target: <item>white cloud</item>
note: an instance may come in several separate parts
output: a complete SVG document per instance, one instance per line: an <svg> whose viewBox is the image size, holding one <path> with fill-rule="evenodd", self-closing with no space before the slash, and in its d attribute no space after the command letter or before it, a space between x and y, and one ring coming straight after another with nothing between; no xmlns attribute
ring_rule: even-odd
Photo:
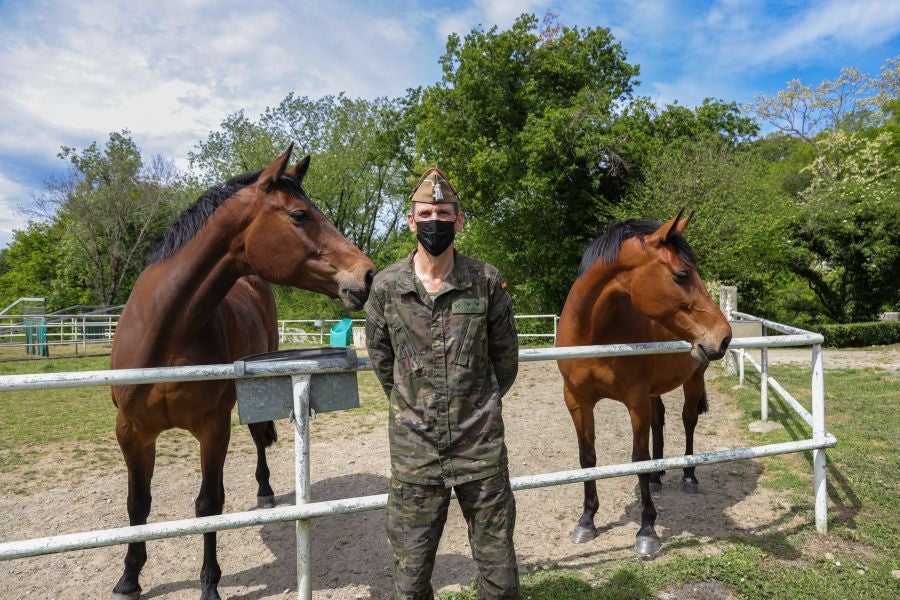
<svg viewBox="0 0 900 600"><path fill-rule="evenodd" d="M535 13L539 18L551 2L544 0L478 0L475 4L475 11L483 17L482 21L486 27L496 24L502 28L508 27L523 13Z"/></svg>
<svg viewBox="0 0 900 600"><path fill-rule="evenodd" d="M893 0L874 0L867 2L851 3L843 1L837 2L833 1L823 6L812 7L774 34L760 49L756 62L779 61L792 58L804 58L824 52L833 51L834 47L847 46L855 48L863 48L881 44L900 32L900 3Z"/></svg>
<svg viewBox="0 0 900 600"><path fill-rule="evenodd" d="M768 6L744 0L729 0L717 3L695 21L691 38L693 59L699 64L704 63L708 72L717 71L730 74L735 70L741 71L795 67L814 61L829 60L847 50L856 50L877 46L888 41L900 33L900 3L893 0L864 0L856 2L834 0L824 3L813 3L791 14L780 13L777 5Z"/></svg>
<svg viewBox="0 0 900 600"><path fill-rule="evenodd" d="M206 6L204 2L112 3L101 0L83 0L63 8L46 1L0 4L0 112L0 172L6 182L35 187L34 157L44 157L43 164L51 163L61 145L83 147L92 141L104 142L110 132L129 129L142 151L162 154L185 169L188 152L230 113L243 108L252 119L291 92L316 97L343 91L352 96L401 96L407 88L423 84L423 62L429 63L436 78L440 46L433 36L433 9L406 11L401 13L364 4L328 3L299 7L293 2L273 2L251 9L237 0Z"/></svg>
<svg viewBox="0 0 900 600"><path fill-rule="evenodd" d="M496 25L501 30L509 28L519 16L525 13L534 13L540 20L548 9L552 9L550 0L477 0L466 8L452 12L444 9L434 11L433 18L436 22L434 32L442 46L449 34L454 33L463 36L472 29L480 25L486 30Z"/></svg>
<svg viewBox="0 0 900 600"><path fill-rule="evenodd" d="M410 87L431 84L441 76L437 62L450 32L463 35L478 24L506 29L525 11L541 17L548 9L559 13L561 24L583 27L609 27L628 53L628 62L641 63L647 91L663 103L675 100L690 106L708 95L732 99L768 72L826 60L846 49L888 43L900 32L900 2L889 0L797 2L787 5L746 0L720 0L709 5L683 0L642 0L622 3L611 0L437 0L385 0L376 4L357 0L309 3L274 0L255 7L239 0L205 0L113 3L105 0L0 2L0 176L5 190L16 184L28 191L55 173L43 169L58 163L54 158L61 145L83 147L92 141L104 142L110 132L128 128L140 148L148 154L160 153L185 169L188 152L230 113L243 108L251 119L292 92L313 97L344 92L353 97L400 96Z"/></svg>
<svg viewBox="0 0 900 600"><path fill-rule="evenodd" d="M0 172L0 247L5 247L11 241L14 229L23 229L28 221L19 211L19 207L27 203L30 199L29 190L25 187L7 178L4 174Z"/></svg>

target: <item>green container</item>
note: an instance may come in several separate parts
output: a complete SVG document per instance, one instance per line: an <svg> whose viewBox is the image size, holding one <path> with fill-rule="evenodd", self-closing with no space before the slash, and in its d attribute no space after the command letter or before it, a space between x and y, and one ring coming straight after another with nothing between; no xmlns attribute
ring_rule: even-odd
<svg viewBox="0 0 900 600"><path fill-rule="evenodd" d="M330 345L333 347L346 347L352 345L352 320L349 318L343 318L330 329Z"/></svg>

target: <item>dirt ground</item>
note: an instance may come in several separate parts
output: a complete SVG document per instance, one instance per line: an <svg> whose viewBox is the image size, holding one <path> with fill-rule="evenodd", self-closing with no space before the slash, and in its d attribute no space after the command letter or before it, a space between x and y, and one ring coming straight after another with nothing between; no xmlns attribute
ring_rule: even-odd
<svg viewBox="0 0 900 600"><path fill-rule="evenodd" d="M518 514L515 544L521 570L530 571L549 565L563 565L588 572L592 567L631 555L640 515L635 476L599 481L600 507L596 521L602 535L588 544L574 545L568 537L581 510L582 484L516 492ZM698 467L701 494L691 496L678 490L679 472L669 472L655 502L659 514L656 525L664 547L677 539L700 540L700 552L716 550L705 543L741 533L760 535L801 525L776 492L757 487L762 468L757 460ZM35 489L28 495L5 494L0 480L0 539L7 541L127 525L125 466L118 465L86 481ZM523 363L517 382L504 403L511 474L517 476L578 468L577 445L561 396L561 379L554 363ZM383 510L318 519L313 522L313 598L337 600L386 597L390 582L391 550L385 534ZM354 428L350 415L336 415L312 421L312 501L385 493L389 475L387 439L384 427L348 437L343 433ZM294 598L296 582L294 524L277 524L219 533L219 560L223 573L219 589L224 599ZM0 563L0 598L107 598L121 571L125 547L117 546ZM199 597L198 575L203 555L200 536L147 542L149 559L142 573L143 598L175 599ZM158 466L154 480L152 522L191 517L200 479L196 460L182 459ZM437 591L466 585L476 573L467 544L465 524L454 503L443 538L433 579ZM696 433L695 450L708 451L753 444L753 434L747 432L734 405L712 392L709 413L701 417ZM233 439L226 468L226 512L250 510L255 506L254 453L246 430ZM604 400L596 408L599 464L628 463L631 443L630 427L624 406ZM269 456L278 505L293 504L293 437L289 423L279 421L280 440ZM826 351L826 368L871 366L896 370L900 364L900 347L883 352ZM681 455L684 446L680 391L667 396L666 456ZM809 350L772 350L771 362L808 363Z"/></svg>

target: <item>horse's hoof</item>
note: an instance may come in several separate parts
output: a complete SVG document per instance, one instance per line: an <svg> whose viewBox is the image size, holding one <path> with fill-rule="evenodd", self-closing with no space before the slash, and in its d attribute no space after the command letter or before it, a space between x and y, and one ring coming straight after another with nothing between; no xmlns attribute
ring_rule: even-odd
<svg viewBox="0 0 900 600"><path fill-rule="evenodd" d="M659 482L650 481L649 484L649 489L651 493L657 493L661 491L662 489L662 484L663 483Z"/></svg>
<svg viewBox="0 0 900 600"><path fill-rule="evenodd" d="M660 550L661 546L658 536L654 535L637 536L636 543L634 548L635 552L644 557L652 556Z"/></svg>
<svg viewBox="0 0 900 600"><path fill-rule="evenodd" d="M681 484L681 489L684 493L691 494L699 494L699 482L686 479L682 479Z"/></svg>
<svg viewBox="0 0 900 600"><path fill-rule="evenodd" d="M276 505L275 498L274 494L269 496L257 496L257 502L258 508L274 508Z"/></svg>
<svg viewBox="0 0 900 600"><path fill-rule="evenodd" d="M596 538L598 536L596 527L589 527L577 526L571 535L572 542L576 544L580 544L588 542Z"/></svg>
<svg viewBox="0 0 900 600"><path fill-rule="evenodd" d="M139 600L141 594L141 590L137 590L129 593L121 593L113 592L111 596L112 600Z"/></svg>

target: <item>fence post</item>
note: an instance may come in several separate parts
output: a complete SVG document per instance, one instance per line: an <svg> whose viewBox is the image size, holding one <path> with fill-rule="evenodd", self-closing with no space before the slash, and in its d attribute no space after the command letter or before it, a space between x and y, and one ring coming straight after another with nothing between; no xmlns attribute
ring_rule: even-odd
<svg viewBox="0 0 900 600"><path fill-rule="evenodd" d="M87 325L86 327L87 317L83 315L82 320L82 336L83 354L87 356Z"/></svg>
<svg viewBox="0 0 900 600"><path fill-rule="evenodd" d="M739 385L743 387L745 376L745 361L744 359L745 349L742 348L737 351L739 356L738 363Z"/></svg>
<svg viewBox="0 0 900 600"><path fill-rule="evenodd" d="M300 505L310 501L309 432L309 396L311 375L292 375L293 399L294 406L293 418L295 426L295 504ZM311 555L311 524L309 519L301 519L296 522L297 564L297 580L298 600L311 600L312 594L310 559Z"/></svg>
<svg viewBox="0 0 900 600"><path fill-rule="evenodd" d="M825 423L824 363L821 345L813 345L812 354L812 405L813 427L813 439L818 442L824 442L826 434ZM828 532L827 511L827 482L826 457L824 448L813 449L813 462L815 509L816 530L823 535Z"/></svg>
<svg viewBox="0 0 900 600"><path fill-rule="evenodd" d="M760 364L761 368L760 379L760 397L761 421L766 422L768 419L768 347L762 347ZM762 336L766 336L767 329L764 324L761 329Z"/></svg>
<svg viewBox="0 0 900 600"><path fill-rule="evenodd" d="M733 314L737 309L737 286L720 286L719 291L719 298L720 308L726 319L730 321L733 320ZM723 362L724 375L734 375L736 370L736 364L735 357L730 353L726 353Z"/></svg>

